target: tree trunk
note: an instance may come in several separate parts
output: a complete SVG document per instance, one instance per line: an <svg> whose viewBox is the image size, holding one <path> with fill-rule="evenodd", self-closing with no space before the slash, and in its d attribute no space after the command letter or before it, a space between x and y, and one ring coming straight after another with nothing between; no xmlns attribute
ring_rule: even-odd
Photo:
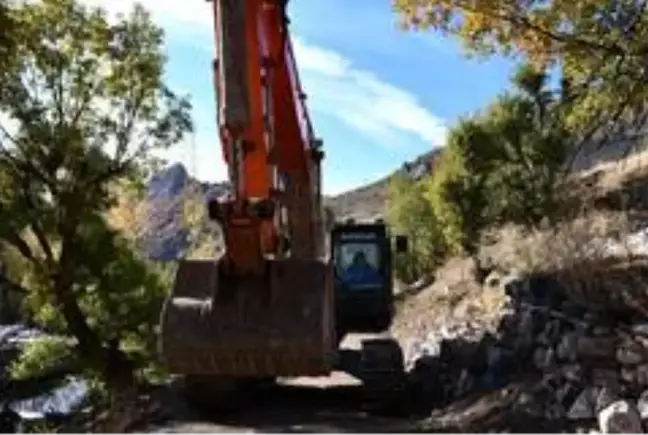
<svg viewBox="0 0 648 435"><path fill-rule="evenodd" d="M70 258L71 244L68 238L63 240L59 264L60 268L59 273L55 275L53 284L54 294L70 331L78 341L80 357L86 361L94 368L103 374L109 388L118 391L122 388L134 386L134 365L119 348L117 342L109 346L104 346L100 337L88 324L75 296L72 291L73 275Z"/></svg>

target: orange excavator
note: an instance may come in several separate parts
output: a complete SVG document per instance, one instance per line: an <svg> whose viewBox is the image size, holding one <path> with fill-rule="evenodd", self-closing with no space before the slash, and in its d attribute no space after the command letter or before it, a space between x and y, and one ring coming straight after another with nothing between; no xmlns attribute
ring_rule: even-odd
<svg viewBox="0 0 648 435"><path fill-rule="evenodd" d="M383 221L366 223L344 222L327 229L324 218L321 189L322 142L315 137L295 61L286 9L288 0L212 0L217 57L213 65L221 143L233 191L226 200L210 200L207 205L209 217L221 223L226 247L222 257L209 261L181 260L172 290L161 315L160 352L170 372L184 376L187 391L210 390L204 398L215 401L214 385L236 385L241 381L303 376L322 376L341 369L358 377L367 385L392 388L403 373L402 351L392 338L374 338L363 343L359 352L340 349L340 342L347 333L379 333L389 329L393 317L392 244L397 252L408 250L405 236L391 237Z"/></svg>

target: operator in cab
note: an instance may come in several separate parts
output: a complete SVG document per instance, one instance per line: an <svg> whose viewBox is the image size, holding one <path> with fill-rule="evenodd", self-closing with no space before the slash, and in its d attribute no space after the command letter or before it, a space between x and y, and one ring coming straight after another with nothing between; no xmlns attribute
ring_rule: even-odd
<svg viewBox="0 0 648 435"><path fill-rule="evenodd" d="M367 260L365 253L361 250L356 252L351 263L343 272L342 279L346 284L351 286L358 285L377 285L381 284L381 278L380 274Z"/></svg>

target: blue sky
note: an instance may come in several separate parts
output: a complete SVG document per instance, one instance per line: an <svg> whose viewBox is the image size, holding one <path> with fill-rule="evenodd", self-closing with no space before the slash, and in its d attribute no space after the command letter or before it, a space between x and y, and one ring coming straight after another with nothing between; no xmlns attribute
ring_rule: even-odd
<svg viewBox="0 0 648 435"><path fill-rule="evenodd" d="M324 164L324 192L333 194L370 182L396 169L402 162L443 144L447 130L459 117L479 109L507 86L513 64L501 59L481 61L467 59L456 42L430 33L404 32L398 28L396 15L391 11L391 0L290 0L289 10L297 60L316 132L324 141L326 156ZM153 12L154 18L165 29L169 60L167 74L171 86L179 92L190 94L194 106L195 134L166 155L171 161L181 161L199 178L212 181L224 179L227 174L217 136L211 64L214 53L210 4L204 0L142 0L142 4ZM130 0L85 0L115 11L129 9L134 3Z"/></svg>

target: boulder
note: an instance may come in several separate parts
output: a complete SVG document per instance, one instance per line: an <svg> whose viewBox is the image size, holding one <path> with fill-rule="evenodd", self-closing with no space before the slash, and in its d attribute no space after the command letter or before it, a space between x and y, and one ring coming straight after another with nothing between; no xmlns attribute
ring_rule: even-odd
<svg viewBox="0 0 648 435"><path fill-rule="evenodd" d="M598 421L601 433L643 433L643 429L639 412L634 404L627 400L618 400L603 408L598 414Z"/></svg>

